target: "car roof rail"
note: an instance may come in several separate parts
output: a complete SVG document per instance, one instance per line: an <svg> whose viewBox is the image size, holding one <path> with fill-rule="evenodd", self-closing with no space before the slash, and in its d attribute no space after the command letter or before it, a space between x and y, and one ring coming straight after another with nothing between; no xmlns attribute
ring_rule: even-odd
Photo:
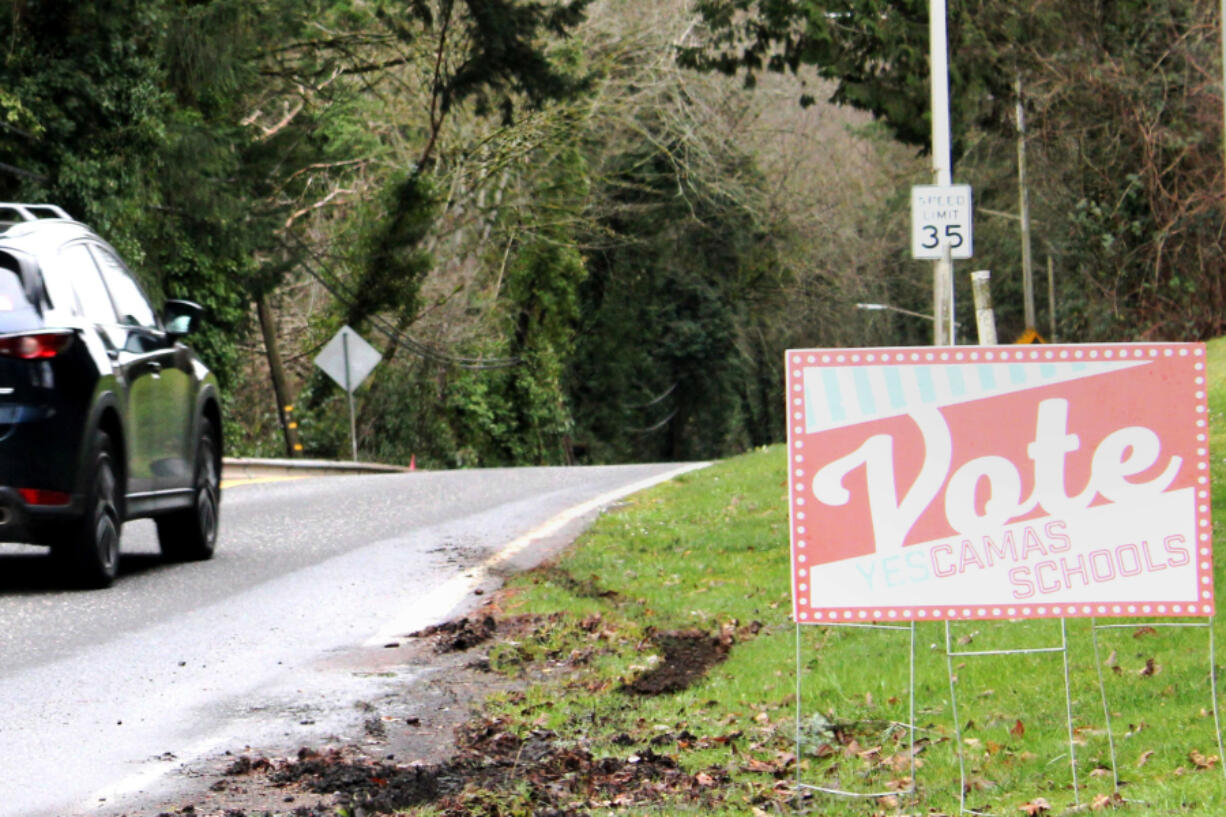
<svg viewBox="0 0 1226 817"><path fill-rule="evenodd" d="M51 204L39 204L0 202L0 225L6 226L18 223L35 221L45 219L60 219L71 220L71 216L59 206Z"/></svg>

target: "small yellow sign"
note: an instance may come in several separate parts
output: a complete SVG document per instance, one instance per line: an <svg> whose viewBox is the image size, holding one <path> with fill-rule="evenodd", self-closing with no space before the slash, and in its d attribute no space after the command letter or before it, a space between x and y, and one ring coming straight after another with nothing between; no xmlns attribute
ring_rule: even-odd
<svg viewBox="0 0 1226 817"><path fill-rule="evenodd" d="M1016 344L1042 344L1047 342L1038 332L1035 328L1029 327L1013 342Z"/></svg>

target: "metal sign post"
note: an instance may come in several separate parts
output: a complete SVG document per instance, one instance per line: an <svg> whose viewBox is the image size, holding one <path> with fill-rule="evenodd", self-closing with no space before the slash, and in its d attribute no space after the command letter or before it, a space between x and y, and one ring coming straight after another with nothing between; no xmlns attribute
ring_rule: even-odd
<svg viewBox="0 0 1226 817"><path fill-rule="evenodd" d="M1103 675L1099 647L1099 631L1111 629L1135 629L1137 624L1100 624L1092 617L1091 622L1094 659L1108 742L1115 793L1119 794L1121 786L1118 769L1117 749L1114 737L1111 711ZM1204 622L1148 622L1145 626L1152 628L1205 628L1208 632L1208 669L1210 700L1219 759L1226 756L1223 743L1216 677L1217 673L1215 657L1214 618L1211 614ZM1226 763L1221 768L1226 776Z"/></svg>
<svg viewBox="0 0 1226 817"><path fill-rule="evenodd" d="M349 412L353 461L358 461L356 437L356 429L355 406L351 381L351 371L349 351L348 334L341 334L344 362L344 388L347 394Z"/></svg>
<svg viewBox="0 0 1226 817"><path fill-rule="evenodd" d="M382 359L381 353L364 340L360 335L348 326L344 326L319 353L313 362L346 391L349 409L352 453L353 461L358 461L354 392Z"/></svg>
<svg viewBox="0 0 1226 817"><path fill-rule="evenodd" d="M929 0L930 66L930 113L932 121L932 148L934 179L936 185L946 187L952 186L952 163L948 65L947 14L945 0ZM934 346L950 345L951 335L946 333L942 321L945 307L952 307L954 281L951 256L943 255L934 261L934 314L937 318L934 327Z"/></svg>

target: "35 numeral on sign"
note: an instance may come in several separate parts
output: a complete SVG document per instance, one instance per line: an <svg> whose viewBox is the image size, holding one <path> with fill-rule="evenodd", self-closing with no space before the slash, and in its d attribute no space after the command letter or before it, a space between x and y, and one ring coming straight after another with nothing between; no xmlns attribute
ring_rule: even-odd
<svg viewBox="0 0 1226 817"><path fill-rule="evenodd" d="M927 250L937 249L941 246L940 231L936 225L928 224L921 226L924 236L921 246ZM961 247L965 241L961 225L953 224L946 224L944 232L951 250L955 250Z"/></svg>

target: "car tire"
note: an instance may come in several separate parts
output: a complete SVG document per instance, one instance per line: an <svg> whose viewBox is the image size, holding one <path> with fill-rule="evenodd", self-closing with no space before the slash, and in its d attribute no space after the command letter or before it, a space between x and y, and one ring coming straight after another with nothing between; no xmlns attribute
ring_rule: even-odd
<svg viewBox="0 0 1226 817"><path fill-rule="evenodd" d="M89 466L89 478L86 496L86 510L81 519L71 524L53 547L53 553L71 572L76 584L83 588L98 589L109 587L114 581L118 572L120 541L123 518L119 501L124 492L119 480L113 443L105 432L97 431L94 437Z"/></svg>
<svg viewBox="0 0 1226 817"><path fill-rule="evenodd" d="M156 519L156 523L160 549L164 558L171 561L200 561L210 559L214 555L218 530L220 495L220 474L217 462L216 435L211 421L204 419L197 443L191 507L169 513Z"/></svg>

